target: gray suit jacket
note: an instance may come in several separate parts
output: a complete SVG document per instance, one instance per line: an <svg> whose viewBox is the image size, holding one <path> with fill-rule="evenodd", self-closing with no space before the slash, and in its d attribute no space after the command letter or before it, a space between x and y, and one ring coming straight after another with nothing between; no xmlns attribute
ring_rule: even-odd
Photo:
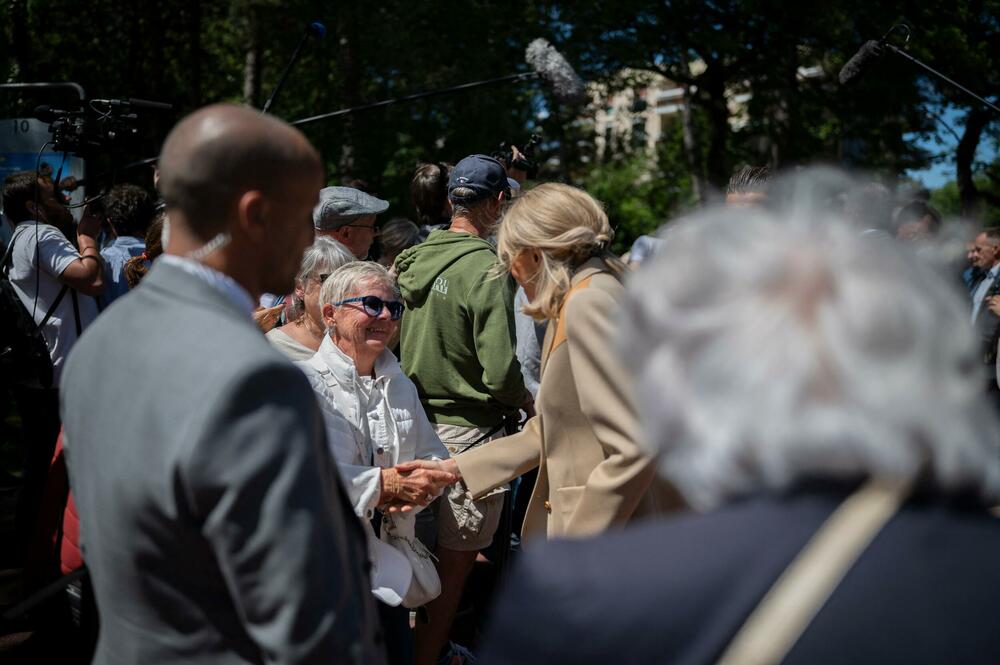
<svg viewBox="0 0 1000 665"><path fill-rule="evenodd" d="M71 483L80 520L83 551L93 579L101 623L95 663L381 663L383 656L368 579L364 535L341 486L327 447L318 406L305 376L267 342L249 318L221 293L179 268L160 262L137 289L114 304L85 332L68 360L61 386L65 443Z"/></svg>

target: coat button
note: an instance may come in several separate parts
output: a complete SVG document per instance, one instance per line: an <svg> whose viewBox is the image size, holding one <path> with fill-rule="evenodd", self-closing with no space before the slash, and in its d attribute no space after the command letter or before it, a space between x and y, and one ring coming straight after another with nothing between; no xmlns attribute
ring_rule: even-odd
<svg viewBox="0 0 1000 665"><path fill-rule="evenodd" d="M381 455L385 453L385 448L381 446L380 446L376 448L376 453L379 455Z"/></svg>
<svg viewBox="0 0 1000 665"><path fill-rule="evenodd" d="M543 505L546 511L551 512L552 507L550 502L549 500L545 500Z"/></svg>

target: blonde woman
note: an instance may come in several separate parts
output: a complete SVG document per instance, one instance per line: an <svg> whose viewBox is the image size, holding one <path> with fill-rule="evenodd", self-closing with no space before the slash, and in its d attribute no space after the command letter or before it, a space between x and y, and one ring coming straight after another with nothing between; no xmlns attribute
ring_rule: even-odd
<svg viewBox="0 0 1000 665"><path fill-rule="evenodd" d="M541 381L536 404L536 414L519 434L489 442L441 463L442 468L458 475L475 498L537 467L538 477L522 529L525 539L542 534L552 537L591 535L622 524L642 513L657 512L671 497L654 490L655 463L637 445L639 430L629 381L614 350L618 327L618 307L624 297L624 264L607 249L613 233L600 203L582 190L560 184L544 184L524 193L506 213L498 234L498 254L502 264L525 290L529 302L523 311L535 319L550 321L542 350ZM400 469L417 468L431 463L416 461Z"/></svg>

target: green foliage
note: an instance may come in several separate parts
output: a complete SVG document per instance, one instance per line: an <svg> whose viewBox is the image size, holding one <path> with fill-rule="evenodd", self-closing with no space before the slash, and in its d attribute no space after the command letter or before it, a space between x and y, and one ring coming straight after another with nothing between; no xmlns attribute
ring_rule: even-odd
<svg viewBox="0 0 1000 665"><path fill-rule="evenodd" d="M303 0L93 0L89 2L9 0L0 4L0 76L9 81L78 81L92 97L138 97L172 102L178 113L154 122L137 158L155 154L170 125L182 114L210 101L243 101L245 86L257 105L270 93L309 20L322 20L330 29L325 41L309 44L272 111L291 120L404 94L524 71L523 50L530 40L541 35L556 44L584 77L618 90L643 87L642 75L654 73L687 87L692 108L688 148L680 119L668 122L654 152L638 152L619 136L614 150L598 159L592 112L563 109L537 84L507 85L319 122L303 129L324 155L330 184L358 178L392 203L391 215L412 215L407 188L413 170L422 161L456 161L468 153L492 151L501 141L522 142L539 129L545 138L541 178L583 185L604 201L618 229L617 249L695 204L693 191L705 198L723 186L733 168L746 162L780 168L821 160L895 175L927 164L929 157L915 142L936 130L928 111L949 103L967 109L969 102L899 58L886 57L856 85L844 90L836 80L837 71L865 40L880 36L893 24L907 20L915 29L908 50L987 96L1000 94L1000 0L900 0L878 3L847 0L790 6L777 0L627 0L580 2L501 3L475 0L466 3L385 1L368 3ZM39 100L5 96L6 114L22 114ZM746 94L738 123L733 125L730 101L735 94ZM987 201L997 187L991 179L982 186ZM804 67L819 67L819 76L801 77ZM993 122L984 134L995 137L998 123Z"/></svg>
<svg viewBox="0 0 1000 665"><path fill-rule="evenodd" d="M689 174L682 154L680 122L672 122L668 126L653 155L641 150L610 159L591 170L582 186L604 204L615 234L612 249L619 254L625 253L639 235L653 234L673 216L694 206Z"/></svg>
<svg viewBox="0 0 1000 665"><path fill-rule="evenodd" d="M953 180L946 183L941 187L932 191L930 202L944 217L962 217L962 212L958 184ZM1000 227L1000 207L995 203L985 202L978 223L984 228L995 227ZM1000 187L983 174L974 179L977 187L989 197L1000 200Z"/></svg>

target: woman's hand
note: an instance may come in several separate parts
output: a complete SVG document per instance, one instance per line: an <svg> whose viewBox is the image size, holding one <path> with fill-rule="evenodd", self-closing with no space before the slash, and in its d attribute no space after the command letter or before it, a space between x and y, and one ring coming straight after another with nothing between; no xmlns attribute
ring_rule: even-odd
<svg viewBox="0 0 1000 665"><path fill-rule="evenodd" d="M254 320L263 332L267 332L274 328L278 321L284 308L284 304L280 304L273 307L267 308L260 307L252 313Z"/></svg>
<svg viewBox="0 0 1000 665"><path fill-rule="evenodd" d="M444 469L441 462L426 460L417 460L398 465L393 468L381 469L382 490L380 497L380 505L392 512L408 512L414 508L426 506L447 487L457 482L460 476L456 473Z"/></svg>

